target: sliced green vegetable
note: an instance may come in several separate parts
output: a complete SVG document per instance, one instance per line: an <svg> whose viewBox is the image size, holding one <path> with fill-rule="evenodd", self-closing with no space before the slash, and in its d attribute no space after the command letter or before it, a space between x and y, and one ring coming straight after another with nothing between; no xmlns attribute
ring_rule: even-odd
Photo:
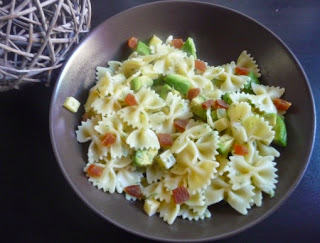
<svg viewBox="0 0 320 243"><path fill-rule="evenodd" d="M196 60L197 58L196 53L196 49L193 39L190 37L188 37L184 44L183 43L182 50L188 53L189 55L193 55Z"/></svg>
<svg viewBox="0 0 320 243"><path fill-rule="evenodd" d="M260 84L260 82L257 77L253 72L249 72L248 76L251 78L251 84L252 82L256 84Z"/></svg>
<svg viewBox="0 0 320 243"><path fill-rule="evenodd" d="M253 94L254 94L254 93L251 86L252 83L260 84L259 80L258 79L253 72L248 72L250 73L246 76L249 76L251 78L245 85L242 91L246 93Z"/></svg>
<svg viewBox="0 0 320 243"><path fill-rule="evenodd" d="M138 167L144 166L151 165L158 152L158 150L156 149L149 149L147 150L137 150L134 156L133 160L133 164Z"/></svg>
<svg viewBox="0 0 320 243"><path fill-rule="evenodd" d="M225 156L229 153L231 149L233 144L234 138L227 134L225 134L220 137L220 140L218 144L218 148L217 150L221 155Z"/></svg>
<svg viewBox="0 0 320 243"><path fill-rule="evenodd" d="M160 90L160 96L162 99L166 99L166 98L168 94L168 93L173 91L173 89L170 85L166 84L165 85L164 84Z"/></svg>
<svg viewBox="0 0 320 243"><path fill-rule="evenodd" d="M139 40L136 48L137 53L140 55L150 55L151 51L149 47L144 43L140 41Z"/></svg>
<svg viewBox="0 0 320 243"><path fill-rule="evenodd" d="M211 113L211 117L213 121L215 121L219 119L217 114L217 110L213 110Z"/></svg>
<svg viewBox="0 0 320 243"><path fill-rule="evenodd" d="M232 101L230 97L230 93L225 93L222 97L222 98L229 106L232 102Z"/></svg>
<svg viewBox="0 0 320 243"><path fill-rule="evenodd" d="M131 82L131 89L136 90L134 91L138 91L142 86L147 87L151 87L153 85L153 81L150 77L146 76L141 76L134 78Z"/></svg>
<svg viewBox="0 0 320 243"><path fill-rule="evenodd" d="M158 78L153 80L153 84L154 86L159 85L163 85L164 83L164 82L163 78Z"/></svg>
<svg viewBox="0 0 320 243"><path fill-rule="evenodd" d="M207 120L207 113L206 115L207 110L206 110L202 107L202 103L206 100L200 96L195 97L197 98L193 98L190 104L191 110L194 114L202 120L206 122Z"/></svg>
<svg viewBox="0 0 320 243"><path fill-rule="evenodd" d="M275 136L273 142L278 145L284 147L288 146L287 145L287 134L286 127L284 119L277 115L276 121L276 125L273 128L273 129L275 132Z"/></svg>
<svg viewBox="0 0 320 243"><path fill-rule="evenodd" d="M172 86L178 91L183 94L187 94L187 93L190 88L191 83L189 79L188 78L178 74L169 74L164 78L165 82Z"/></svg>

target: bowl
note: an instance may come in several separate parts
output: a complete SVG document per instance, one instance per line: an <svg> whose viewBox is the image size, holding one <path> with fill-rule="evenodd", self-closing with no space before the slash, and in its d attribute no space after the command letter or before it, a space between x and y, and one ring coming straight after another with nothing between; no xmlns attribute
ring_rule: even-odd
<svg viewBox="0 0 320 243"><path fill-rule="evenodd" d="M197 241L214 240L229 236L249 228L264 219L273 212L286 200L296 187L302 177L307 166L312 149L315 131L315 114L313 98L307 78L300 64L288 47L272 32L251 18L231 9L207 3L175 1L166 1L142 5L122 12L108 19L93 30L74 52L65 65L55 86L51 102L50 119L50 132L52 144L57 160L62 172L73 189L86 204L99 215L111 223L127 231L149 239L167 241ZM219 205L210 207L213 216L208 219L197 221L189 221L178 218L173 225L169 225L157 216L149 217L143 212L143 203L126 201L123 194L109 194L95 188L88 181L83 171L84 166L87 160L87 149L84 145L77 142L75 131L80 123L83 112L82 107L75 115L62 107L66 97L73 96L84 104L87 98L88 92L95 82L95 68L100 65L105 66L108 60L125 60L130 52L126 45L127 38L134 36L146 40L155 34L163 39L170 35L185 39L190 36L194 38L197 48L197 54L200 59L205 60L212 65L218 65L235 60L243 50L248 50L256 60L261 70L262 75L261 80L263 84L286 87L285 98L293 103L286 117L288 136L288 147L280 149L281 155L277 160L278 181L275 198L264 197L262 207L253 207L245 217L228 206Z"/></svg>

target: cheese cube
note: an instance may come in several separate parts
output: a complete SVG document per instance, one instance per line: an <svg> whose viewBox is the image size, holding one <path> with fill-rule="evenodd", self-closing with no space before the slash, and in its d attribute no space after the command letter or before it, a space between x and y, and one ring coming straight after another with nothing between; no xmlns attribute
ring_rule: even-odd
<svg viewBox="0 0 320 243"><path fill-rule="evenodd" d="M73 97L67 97L63 105L66 108L70 111L74 113L77 112L77 111L80 106L80 102L76 99Z"/></svg>
<svg viewBox="0 0 320 243"><path fill-rule="evenodd" d="M161 203L153 199L146 199L144 205L144 210L147 214L148 216L152 216L156 213L158 208L159 208L160 204Z"/></svg>
<svg viewBox="0 0 320 243"><path fill-rule="evenodd" d="M166 151L159 155L156 160L160 166L166 169L168 169L172 167L176 162L176 160L174 156L173 155L170 150L166 150Z"/></svg>

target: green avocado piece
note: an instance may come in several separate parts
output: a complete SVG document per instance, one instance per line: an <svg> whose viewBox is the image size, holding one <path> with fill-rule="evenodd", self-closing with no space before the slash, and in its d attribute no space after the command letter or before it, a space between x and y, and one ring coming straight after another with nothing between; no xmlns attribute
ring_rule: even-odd
<svg viewBox="0 0 320 243"><path fill-rule="evenodd" d="M184 50L187 54L192 55L193 55L196 60L197 58L196 53L196 49L193 39L190 37L189 36L183 45L182 48L183 52Z"/></svg>
<svg viewBox="0 0 320 243"><path fill-rule="evenodd" d="M152 89L153 90L160 95L160 93L163 87L163 85L154 85L151 87Z"/></svg>
<svg viewBox="0 0 320 243"><path fill-rule="evenodd" d="M133 160L133 164L138 167L147 166L152 164L154 159L158 153L158 150L156 149L147 149L149 150L143 149L145 150L137 150L134 156Z"/></svg>
<svg viewBox="0 0 320 243"><path fill-rule="evenodd" d="M225 93L222 97L222 98L229 106L232 102L232 101L230 97L230 93Z"/></svg>
<svg viewBox="0 0 320 243"><path fill-rule="evenodd" d="M188 78L178 74L169 74L164 78L165 82L172 86L178 91L183 94L187 94L191 84L190 80Z"/></svg>
<svg viewBox="0 0 320 243"><path fill-rule="evenodd" d="M161 77L158 78L153 80L153 85L155 86L159 85L163 85L164 83L163 78Z"/></svg>
<svg viewBox="0 0 320 243"><path fill-rule="evenodd" d="M150 49L146 44L140 41L139 40L136 48L136 50L139 55L149 55L151 54L151 50Z"/></svg>
<svg viewBox="0 0 320 243"><path fill-rule="evenodd" d="M202 120L206 122L207 120L207 113L206 115L207 110L202 107L202 103L206 100L200 96L196 96L198 97L193 98L190 104L191 110L194 114Z"/></svg>
<svg viewBox="0 0 320 243"><path fill-rule="evenodd" d="M227 134L225 134L220 137L220 140L218 144L218 148L217 150L221 155L225 156L229 153L231 149L233 144L234 138Z"/></svg>
<svg viewBox="0 0 320 243"><path fill-rule="evenodd" d="M134 78L131 82L131 89L135 90L133 91L138 91L142 86L147 87L151 87L153 85L153 81L150 77L146 76L141 76Z"/></svg>
<svg viewBox="0 0 320 243"><path fill-rule="evenodd" d="M252 79L248 81L245 85L242 91L246 93L253 94L254 94L254 93L251 86L252 83L260 84L259 80L258 79L253 72L248 72L250 73L246 76L248 76Z"/></svg>
<svg viewBox="0 0 320 243"><path fill-rule="evenodd" d="M270 126L274 127L276 125L277 119L277 114L273 113L266 113L268 114L263 114L262 117L267 121L268 121Z"/></svg>
<svg viewBox="0 0 320 243"><path fill-rule="evenodd" d="M275 132L275 136L273 142L277 145L284 147L288 146L287 145L287 134L286 127L284 119L277 115L276 119L276 123L273 129Z"/></svg>
<svg viewBox="0 0 320 243"><path fill-rule="evenodd" d="M211 113L211 117L213 121L217 121L219 118L218 117L217 110L213 110Z"/></svg>
<svg viewBox="0 0 320 243"><path fill-rule="evenodd" d="M163 85L160 91L160 94L159 94L161 98L165 100L169 92L172 92L174 90L170 85L166 84L164 85Z"/></svg>
<svg viewBox="0 0 320 243"><path fill-rule="evenodd" d="M162 89L165 83L164 82L163 77L159 77L159 78L153 80L153 83L151 88L157 93L160 95Z"/></svg>

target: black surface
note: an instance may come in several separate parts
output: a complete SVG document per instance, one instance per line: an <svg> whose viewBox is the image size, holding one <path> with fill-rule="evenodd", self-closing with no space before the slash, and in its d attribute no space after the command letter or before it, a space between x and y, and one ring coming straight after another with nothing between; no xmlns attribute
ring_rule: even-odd
<svg viewBox="0 0 320 243"><path fill-rule="evenodd" d="M1 115L0 124L2 136L0 150L2 157L0 161L1 206L2 212L0 218L0 240L16 242L71 242L121 240L134 240L147 241L127 233L103 220L87 207L75 194L64 178L57 164L51 148L48 125L49 106L53 87L47 88L41 84L25 87L18 91L11 91L4 93L0 93ZM317 111L320 104L320 76L319 72L320 54L320 1L253 1L221 0L211 2L223 5L239 11L255 19L270 29L286 43L296 56L305 70L312 88ZM246 231L221 242L296 242L300 241L319 242L320 232L320 170L319 135L315 142L314 149L309 166L300 184L287 201L273 214L262 222ZM149 1L104 1L92 0L93 19L93 28L107 18L123 10Z"/></svg>

